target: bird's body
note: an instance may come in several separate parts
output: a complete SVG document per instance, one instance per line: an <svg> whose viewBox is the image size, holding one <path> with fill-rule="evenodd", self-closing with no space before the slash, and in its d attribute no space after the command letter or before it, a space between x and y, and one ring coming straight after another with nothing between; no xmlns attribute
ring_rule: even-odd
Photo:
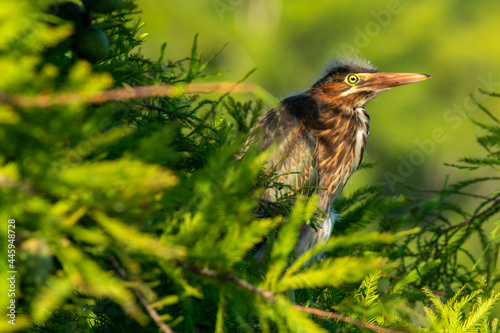
<svg viewBox="0 0 500 333"><path fill-rule="evenodd" d="M419 81L429 77L421 74L408 74L380 73L368 63L357 59L345 59L336 63L327 73L306 92L286 98L275 108L269 111L251 130L250 141L260 135L261 150L266 150L276 141L279 145L274 151L267 167L274 170L279 175L278 182L288 185L292 191L308 186L320 188L317 192L319 196L318 214L327 214L318 219L319 228L316 230L304 222L295 249L296 255L300 255L317 243L328 240L334 223L334 214L331 207L334 200L341 192L349 178L361 163L369 134L369 116L364 107L367 102L392 86ZM265 193L265 200L274 201L277 195L276 190L268 189ZM308 191L309 196L314 191Z"/></svg>

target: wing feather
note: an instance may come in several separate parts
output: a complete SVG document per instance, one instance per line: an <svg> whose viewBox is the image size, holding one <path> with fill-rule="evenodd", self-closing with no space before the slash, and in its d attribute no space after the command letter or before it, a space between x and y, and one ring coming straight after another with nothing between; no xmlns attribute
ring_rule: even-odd
<svg viewBox="0 0 500 333"><path fill-rule="evenodd" d="M308 96L303 94L290 97L281 102L279 106L271 110L252 128L248 143L254 142L256 134L261 136L261 150L274 149L267 168L274 171L279 175L277 182L290 186L293 192L307 186L318 186L317 158L316 153L317 143L315 138L304 125L304 120L307 115L308 108L316 108L315 102ZM273 200L285 194L286 189L278 193L273 189L269 189L265 195L266 199ZM309 196L313 193L313 189L305 192Z"/></svg>

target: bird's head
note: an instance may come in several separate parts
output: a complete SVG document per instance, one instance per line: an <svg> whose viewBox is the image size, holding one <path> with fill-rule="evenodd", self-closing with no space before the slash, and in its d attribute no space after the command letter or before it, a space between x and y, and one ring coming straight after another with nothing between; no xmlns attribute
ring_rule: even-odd
<svg viewBox="0 0 500 333"><path fill-rule="evenodd" d="M335 62L329 69L324 77L317 81L307 93L314 96L323 103L339 109L350 110L354 110L358 108L364 108L366 103L381 93L388 90L393 87L418 82L430 78L430 76L425 74L409 73L384 73L380 72L368 62L355 58L345 58Z"/></svg>

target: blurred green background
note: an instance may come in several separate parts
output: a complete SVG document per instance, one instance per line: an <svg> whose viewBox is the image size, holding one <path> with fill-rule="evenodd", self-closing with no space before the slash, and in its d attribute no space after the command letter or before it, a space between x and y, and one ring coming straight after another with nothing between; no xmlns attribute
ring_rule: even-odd
<svg viewBox="0 0 500 333"><path fill-rule="evenodd" d="M159 56L161 44L167 42L166 57L175 60L185 57L189 54L194 35L199 32L199 48L207 58L215 53L228 42L226 49L217 57L210 71L229 71L222 77L211 80L239 80L254 67L258 69L246 82L256 82L279 99L306 89L321 76L326 65L338 55L354 53L369 60L382 71L403 72L419 72L432 75L432 79L418 84L396 88L379 96L366 107L372 118L370 136L365 161L378 163L376 167L356 174L351 178L346 191L374 182L387 182L387 192L393 191L396 179L413 186L437 189L442 188L446 174L450 174L450 183L464 178L470 173L445 166L445 162L454 163L462 156L473 156L479 153L475 138L478 130L467 118L467 114L478 120L486 119L472 104L468 94L473 94L494 113L500 114L500 102L477 93L478 88L500 92L500 70L498 63L500 52L500 1L487 0L469 1L448 0L434 1L389 0L351 1L214 0L178 1L138 0L139 7L143 10L142 18L148 23L142 31L150 34L143 47L145 54L155 59ZM493 189L476 189L485 193Z"/></svg>

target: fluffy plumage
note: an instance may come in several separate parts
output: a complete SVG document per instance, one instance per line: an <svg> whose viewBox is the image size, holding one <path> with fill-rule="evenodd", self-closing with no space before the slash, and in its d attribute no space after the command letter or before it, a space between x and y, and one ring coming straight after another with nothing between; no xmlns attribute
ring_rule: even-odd
<svg viewBox="0 0 500 333"><path fill-rule="evenodd" d="M342 73L374 73L378 71L376 67L372 65L369 61L357 57L351 56L345 56L334 60L327 68L322 78L317 81L312 87L318 86L325 83L325 81L330 80L337 77L337 74Z"/></svg>

